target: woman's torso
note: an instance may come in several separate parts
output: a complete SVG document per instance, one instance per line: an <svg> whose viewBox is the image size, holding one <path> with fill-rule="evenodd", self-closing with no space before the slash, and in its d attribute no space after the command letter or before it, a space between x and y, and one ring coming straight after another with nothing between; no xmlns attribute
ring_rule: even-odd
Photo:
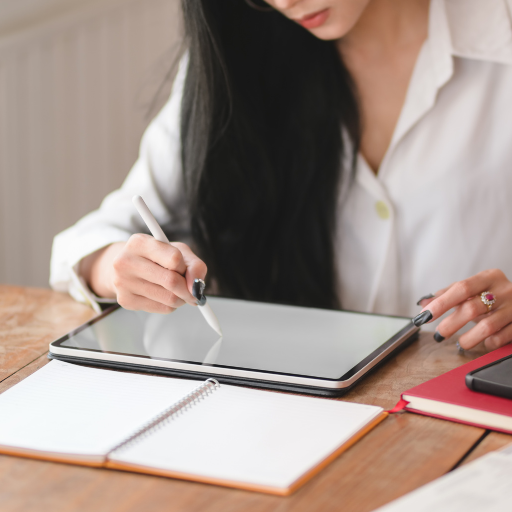
<svg viewBox="0 0 512 512"><path fill-rule="evenodd" d="M511 26L512 2L508 0L432 0L429 17L429 36L420 53L391 143L376 177L362 157L358 158L355 181L346 195L340 195L336 241L339 289L342 306L347 309L412 316L417 312L416 301L422 296L487 268L499 267L512 278L512 30ZM131 205L131 195L141 194L160 223L165 226L172 239L192 243L181 174L179 123L180 103L186 67L185 58L168 103L149 127L142 141L140 157L122 187L106 198L101 208L56 237L52 258L52 287L72 291L76 281L71 275L82 257L110 242L127 240L132 233L146 230Z"/></svg>
<svg viewBox="0 0 512 512"><path fill-rule="evenodd" d="M505 2L493 1L492 6L478 0L468 2L433 0L431 4L428 39L420 52L394 136L376 177L361 156L358 160L356 180L347 200L340 208L338 236L340 290L343 306L350 309L396 314L413 315L417 310L415 303L422 296L488 268L500 268L511 278L512 271L512 32Z"/></svg>

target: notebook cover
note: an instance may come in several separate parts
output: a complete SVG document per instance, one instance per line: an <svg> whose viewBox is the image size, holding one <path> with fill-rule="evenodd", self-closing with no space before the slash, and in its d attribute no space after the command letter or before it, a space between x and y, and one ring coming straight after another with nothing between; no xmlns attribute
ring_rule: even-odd
<svg viewBox="0 0 512 512"><path fill-rule="evenodd" d="M466 386L465 379L466 374L470 372L504 357L512 355L512 344L508 344L474 360L402 393L402 400L405 395L432 400L497 414L512 417L512 401L509 399L473 391ZM510 433L512 432L483 424L471 423L454 418L437 415L409 408L404 402L405 410L431 416L490 429Z"/></svg>

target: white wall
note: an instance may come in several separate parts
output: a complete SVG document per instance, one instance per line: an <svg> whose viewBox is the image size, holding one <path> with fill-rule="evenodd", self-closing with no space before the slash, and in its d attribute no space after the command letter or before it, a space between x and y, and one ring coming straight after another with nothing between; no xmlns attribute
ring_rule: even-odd
<svg viewBox="0 0 512 512"><path fill-rule="evenodd" d="M53 236L96 207L107 193L120 185L136 158L141 134L168 95L172 81L167 76L178 50L181 30L178 0L0 0L0 283L48 287L49 259ZM162 84L153 110L149 113L151 103Z"/></svg>

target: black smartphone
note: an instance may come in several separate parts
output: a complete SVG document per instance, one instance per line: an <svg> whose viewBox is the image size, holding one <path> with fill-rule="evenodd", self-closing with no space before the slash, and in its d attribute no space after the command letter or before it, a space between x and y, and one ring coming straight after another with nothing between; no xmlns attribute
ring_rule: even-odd
<svg viewBox="0 0 512 512"><path fill-rule="evenodd" d="M465 380L467 387L472 390L507 398L512 399L512 355L498 360L492 363L475 370L467 374Z"/></svg>

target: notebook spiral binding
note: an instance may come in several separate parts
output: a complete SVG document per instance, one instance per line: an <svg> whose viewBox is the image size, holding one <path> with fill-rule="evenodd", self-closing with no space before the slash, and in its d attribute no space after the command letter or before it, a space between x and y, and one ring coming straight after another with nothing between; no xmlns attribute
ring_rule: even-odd
<svg viewBox="0 0 512 512"><path fill-rule="evenodd" d="M156 416L151 420L137 430L127 438L112 448L108 453L108 455L116 451L118 451L144 438L149 434L162 427L178 416L186 411L205 398L221 385L216 379L209 378L194 390Z"/></svg>

